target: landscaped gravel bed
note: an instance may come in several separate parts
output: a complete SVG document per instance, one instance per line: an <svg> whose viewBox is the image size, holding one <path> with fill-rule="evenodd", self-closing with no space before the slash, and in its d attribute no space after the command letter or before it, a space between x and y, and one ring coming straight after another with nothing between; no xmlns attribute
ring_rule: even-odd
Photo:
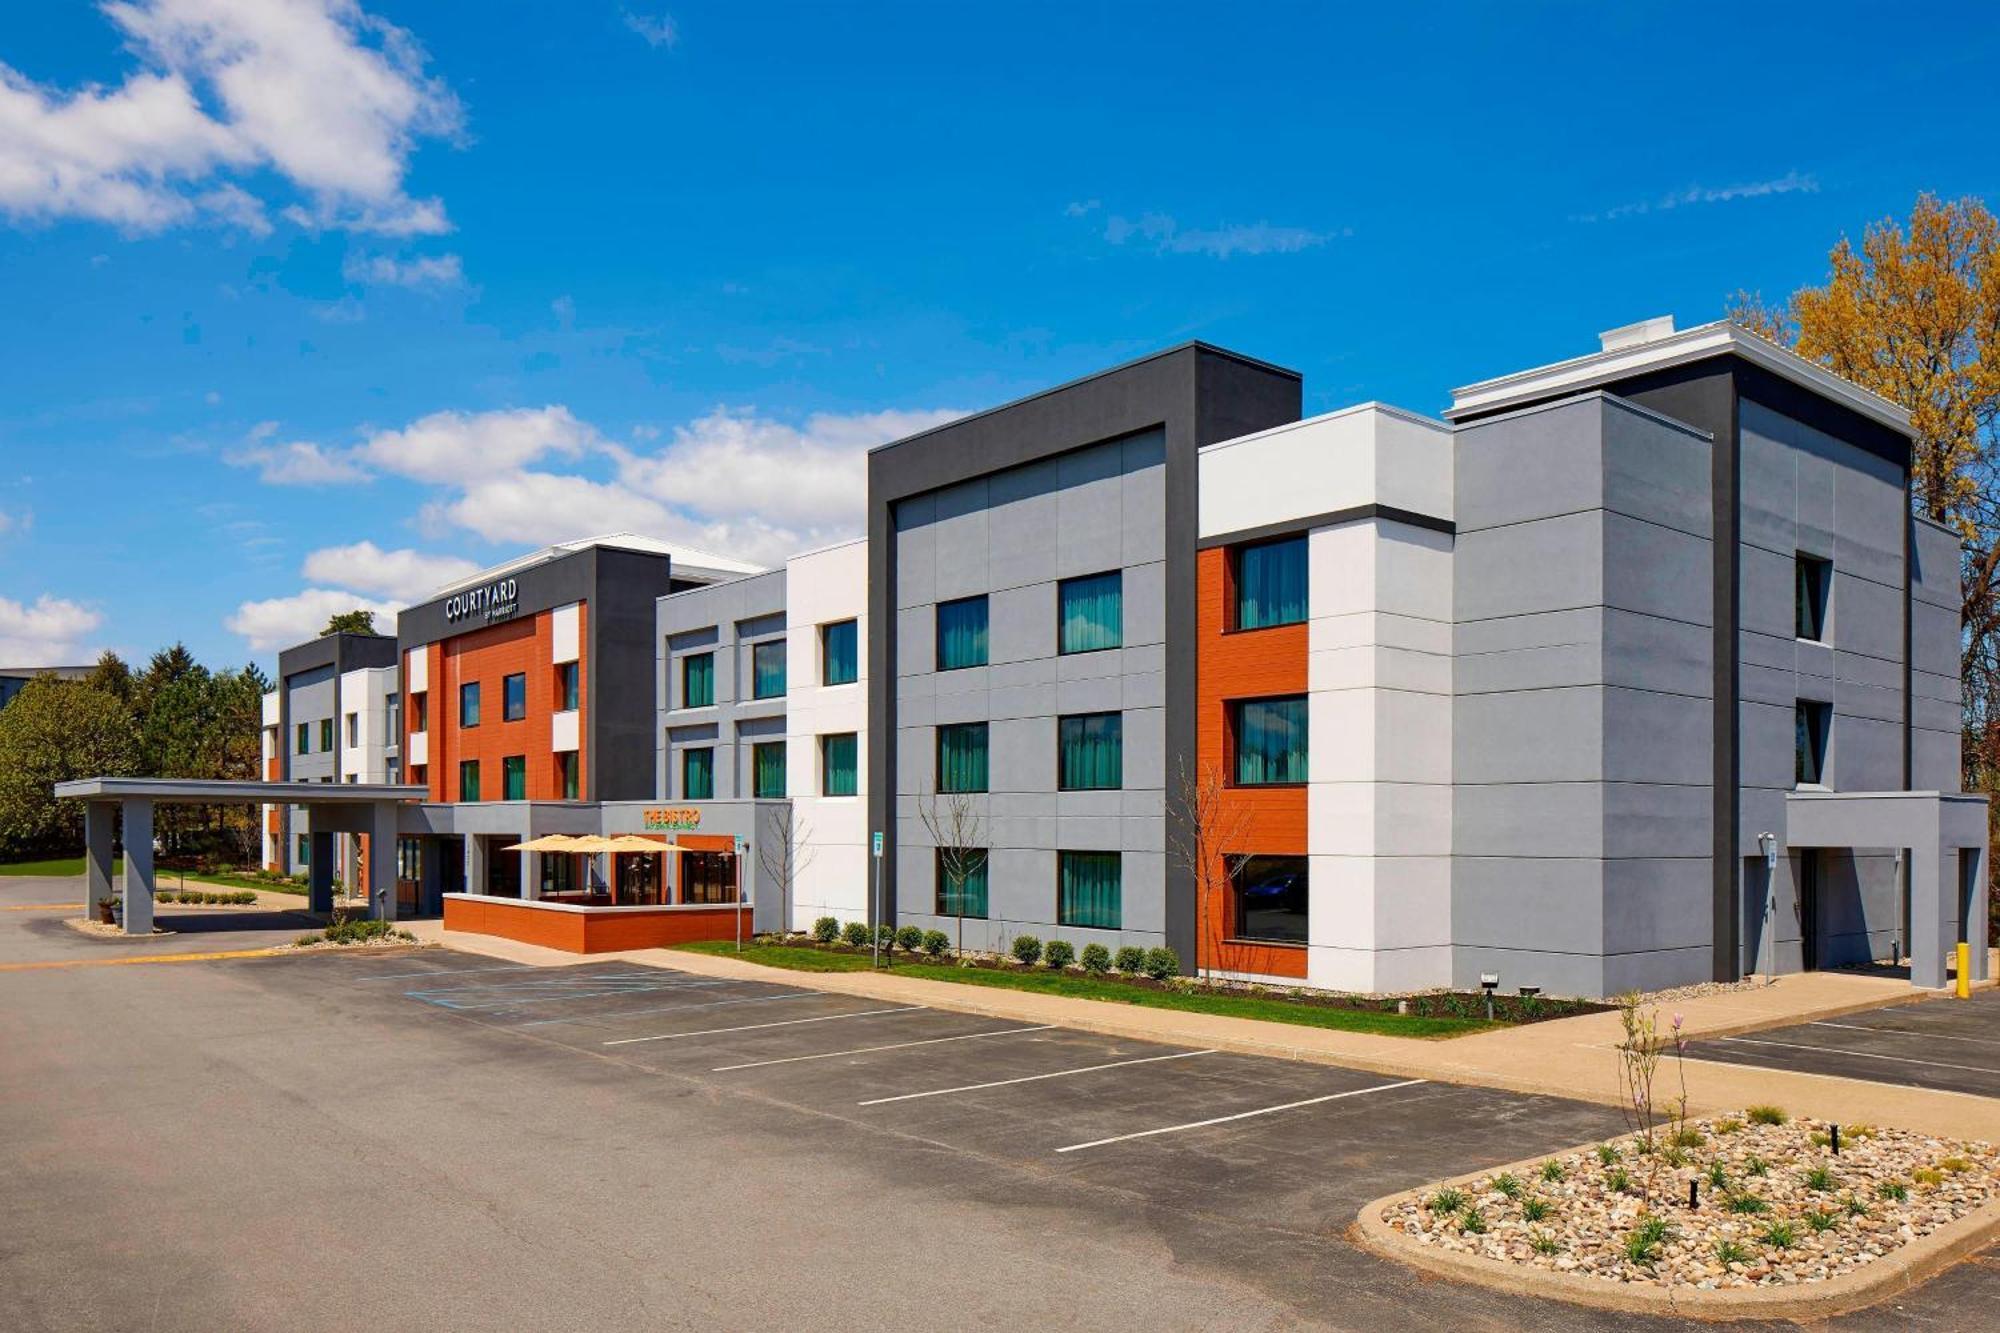
<svg viewBox="0 0 2000 1333"><path fill-rule="evenodd" d="M1989 1143L1946 1140L1893 1129L1843 1126L1838 1156L1831 1149L1831 1126L1817 1122L1760 1123L1748 1113L1689 1122L1680 1148L1669 1148L1671 1129L1656 1132L1652 1154L1635 1135L1456 1187L1441 1187L1390 1206L1383 1221L1420 1242L1504 1262L1618 1282L1720 1289L1810 1283L1850 1273L2000 1197L2000 1156ZM1698 1207L1688 1207L1690 1180L1698 1185Z"/></svg>

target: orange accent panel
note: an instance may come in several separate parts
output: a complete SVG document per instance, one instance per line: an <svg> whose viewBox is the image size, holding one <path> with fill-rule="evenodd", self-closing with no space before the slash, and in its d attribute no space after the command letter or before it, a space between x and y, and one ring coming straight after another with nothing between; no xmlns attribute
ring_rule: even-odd
<svg viewBox="0 0 2000 1333"><path fill-rule="evenodd" d="M546 611L459 634L412 650L429 654L427 696L428 756L426 771L429 801L457 802L459 763L478 760L482 801L500 800L504 792L503 759L520 754L526 761L526 799L534 801L564 800L551 742L553 716L557 699L553 643L553 612ZM588 734L588 604L579 604L579 693L578 800L590 800L585 739ZM526 675L526 716L519 721L504 721L504 677L518 673ZM476 680L480 685L480 725L468 729L459 725L459 687ZM410 709L405 705L405 755Z"/></svg>
<svg viewBox="0 0 2000 1333"><path fill-rule="evenodd" d="M733 853L735 849L735 840L733 836L687 833L676 835L675 840L678 844L692 851Z"/></svg>
<svg viewBox="0 0 2000 1333"><path fill-rule="evenodd" d="M1306 693L1309 629L1304 623L1242 632L1226 631L1234 589L1225 548L1211 548L1197 553L1197 761L1201 770L1232 774L1226 703L1230 700ZM1224 881L1223 854L1304 855L1307 851L1307 791L1300 787L1226 788L1222 809L1224 825L1242 820L1236 843L1219 848L1214 880ZM1202 967L1286 978L1305 978L1307 953L1304 947L1241 942L1228 939L1234 916L1230 893L1226 888L1201 904L1198 949Z"/></svg>
<svg viewBox="0 0 2000 1333"><path fill-rule="evenodd" d="M696 941L734 939L739 926L746 938L752 931L751 908L726 906L698 909L587 911L558 911L505 901L481 901L446 898L444 914L444 929L483 934L580 954L666 946Z"/></svg>

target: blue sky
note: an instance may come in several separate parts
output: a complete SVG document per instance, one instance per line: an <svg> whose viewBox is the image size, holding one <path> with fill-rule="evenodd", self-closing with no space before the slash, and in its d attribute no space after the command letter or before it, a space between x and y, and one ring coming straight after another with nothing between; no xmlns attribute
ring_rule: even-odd
<svg viewBox="0 0 2000 1333"><path fill-rule="evenodd" d="M1827 246L1929 191L1999 200L1997 14L1987 7L1900 27L1861 7L1512 6L1396 7L1034 4L817 6L514 0L11 0L0 26L0 654L6 665L147 652L178 637L212 663L271 658L342 604L402 604L449 576L548 541L629 527L763 561L859 530L867 445L1190 338L1215 342L1302 370L1309 412L1373 398L1436 413L1457 384L1591 350L1599 329L1670 311L1686 324L1716 317L1739 286L1779 296L1823 276Z"/></svg>

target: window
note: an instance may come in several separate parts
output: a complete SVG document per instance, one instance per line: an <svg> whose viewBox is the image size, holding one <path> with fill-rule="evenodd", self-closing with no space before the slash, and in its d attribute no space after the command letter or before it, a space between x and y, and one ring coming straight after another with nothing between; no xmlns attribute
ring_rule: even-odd
<svg viewBox="0 0 2000 1333"><path fill-rule="evenodd" d="M686 709L714 706L714 654L709 651L685 656L682 660L682 677L681 706Z"/></svg>
<svg viewBox="0 0 2000 1333"><path fill-rule="evenodd" d="M713 800L713 749L709 747L693 747L682 750L682 798L689 800Z"/></svg>
<svg viewBox="0 0 2000 1333"><path fill-rule="evenodd" d="M476 802L480 800L480 769L478 760L466 760L459 763L459 800L463 802Z"/></svg>
<svg viewBox="0 0 2000 1333"><path fill-rule="evenodd" d="M400 758L390 757L385 760L385 779L388 784L395 785L401 783L401 767Z"/></svg>
<svg viewBox="0 0 2000 1333"><path fill-rule="evenodd" d="M555 759L562 800L579 800L580 784L580 766L578 753L574 751L557 752Z"/></svg>
<svg viewBox="0 0 2000 1333"><path fill-rule="evenodd" d="M393 745L399 743L401 734L401 711L400 696L394 692L385 696L386 721L385 726L387 743Z"/></svg>
<svg viewBox="0 0 2000 1333"><path fill-rule="evenodd" d="M580 679L579 664L574 661L556 665L556 692L555 705L556 711L570 711L578 708L580 695Z"/></svg>
<svg viewBox="0 0 2000 1333"><path fill-rule="evenodd" d="M416 692L409 697L410 731L415 732L427 732L427 692Z"/></svg>
<svg viewBox="0 0 2000 1333"><path fill-rule="evenodd" d="M752 644L752 698L761 699L783 696L786 689L786 641L779 639Z"/></svg>
<svg viewBox="0 0 2000 1333"><path fill-rule="evenodd" d="M1065 852L1059 852L1058 915L1059 925L1114 930L1121 928L1121 858L1118 852Z"/></svg>
<svg viewBox="0 0 2000 1333"><path fill-rule="evenodd" d="M856 682L858 678L858 637L857 622L851 619L822 626L822 683L829 686Z"/></svg>
<svg viewBox="0 0 2000 1333"><path fill-rule="evenodd" d="M1059 654L1088 652L1120 647L1122 643L1122 573L1114 572L1066 580L1059 584Z"/></svg>
<svg viewBox="0 0 2000 1333"><path fill-rule="evenodd" d="M1307 618L1307 537L1300 535L1238 548L1234 559L1235 589L1234 628L1244 630L1304 622Z"/></svg>
<svg viewBox="0 0 2000 1333"><path fill-rule="evenodd" d="M734 856L730 853L712 852L686 852L676 858L680 864L680 902L694 904L728 904L736 901Z"/></svg>
<svg viewBox="0 0 2000 1333"><path fill-rule="evenodd" d="M320 747L323 752L331 752L334 748L334 721L331 717L320 720Z"/></svg>
<svg viewBox="0 0 2000 1333"><path fill-rule="evenodd" d="M470 682L461 685L459 690L460 726L465 728L478 727L480 720L480 686L478 682Z"/></svg>
<svg viewBox="0 0 2000 1333"><path fill-rule="evenodd" d="M954 849L938 848L935 852L936 876L936 913L941 916L964 917L984 919L988 916L988 878L987 855L984 849ZM961 882L954 885L955 875Z"/></svg>
<svg viewBox="0 0 2000 1333"><path fill-rule="evenodd" d="M539 857L541 881L540 896L546 900L577 892L576 873L576 857L564 854L546 854Z"/></svg>
<svg viewBox="0 0 2000 1333"><path fill-rule="evenodd" d="M823 796L855 796L858 791L857 754L858 748L856 733L828 734L821 737L822 791Z"/></svg>
<svg viewBox="0 0 2000 1333"><path fill-rule="evenodd" d="M982 666L988 662L988 600L984 595L937 604L936 610L936 669L942 671Z"/></svg>
<svg viewBox="0 0 2000 1333"><path fill-rule="evenodd" d="M527 791L525 756L505 756L503 760L503 799L509 801L520 801L526 799Z"/></svg>
<svg viewBox="0 0 2000 1333"><path fill-rule="evenodd" d="M310 723L298 723L296 729L296 753L302 755L310 753Z"/></svg>
<svg viewBox="0 0 2000 1333"><path fill-rule="evenodd" d="M1300 945L1308 943L1308 859L1303 856L1254 856L1243 857L1231 876L1234 893L1233 935L1238 939Z"/></svg>
<svg viewBox="0 0 2000 1333"><path fill-rule="evenodd" d="M1819 641L1824 641L1832 569L1830 561L1802 553L1795 553L1795 633L1798 638Z"/></svg>
<svg viewBox="0 0 2000 1333"><path fill-rule="evenodd" d="M975 793L988 791L988 723L981 722L938 726L936 736L937 748L935 786L939 793Z"/></svg>
<svg viewBox="0 0 2000 1333"><path fill-rule="evenodd" d="M410 767L408 781L412 784L423 786L428 786L428 764L417 764Z"/></svg>
<svg viewBox="0 0 2000 1333"><path fill-rule="evenodd" d="M355 748L361 745L358 713L351 712L346 715L345 721L346 727L346 745L350 748Z"/></svg>
<svg viewBox="0 0 2000 1333"><path fill-rule="evenodd" d="M1830 706L1824 702L1800 700L1795 704L1795 782L1799 785L1819 785L1824 783L1825 762L1830 726Z"/></svg>
<svg viewBox="0 0 2000 1333"><path fill-rule="evenodd" d="M1307 781L1307 701L1302 695L1285 698L1237 701L1229 705L1236 756L1234 768L1235 784L1243 786L1297 784Z"/></svg>
<svg viewBox="0 0 2000 1333"><path fill-rule="evenodd" d="M527 706L527 694L526 675L522 673L508 674L503 679L503 721L518 721L526 718Z"/></svg>
<svg viewBox="0 0 2000 1333"><path fill-rule="evenodd" d="M1122 786L1122 713L1111 712L1063 717L1058 720L1058 784L1060 790L1092 790L1117 789Z"/></svg>
<svg viewBox="0 0 2000 1333"><path fill-rule="evenodd" d="M295 860L298 865L310 865L310 834L299 834L296 840L297 844Z"/></svg>
<svg viewBox="0 0 2000 1333"><path fill-rule="evenodd" d="M782 799L787 795L786 746L783 741L756 743L752 750L752 763L753 773L752 790L754 799Z"/></svg>

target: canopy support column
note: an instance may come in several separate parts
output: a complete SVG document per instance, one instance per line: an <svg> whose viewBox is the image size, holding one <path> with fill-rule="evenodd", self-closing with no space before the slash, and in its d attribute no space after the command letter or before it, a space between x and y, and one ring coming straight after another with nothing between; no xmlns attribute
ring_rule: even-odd
<svg viewBox="0 0 2000 1333"><path fill-rule="evenodd" d="M99 902L117 896L112 877L117 804L106 801L90 801L85 805L85 827L86 861L84 915L86 919L96 920Z"/></svg>
<svg viewBox="0 0 2000 1333"><path fill-rule="evenodd" d="M153 927L154 866L153 861L153 803L150 799L128 798L122 802L124 856L123 875L124 933L128 935L151 935Z"/></svg>
<svg viewBox="0 0 2000 1333"><path fill-rule="evenodd" d="M334 911L334 902L336 839L333 833L312 829L308 835L309 858L308 871L308 910L314 913L328 915ZM308 813L309 826L312 816Z"/></svg>
<svg viewBox="0 0 2000 1333"><path fill-rule="evenodd" d="M398 825L395 803L379 802L369 806L369 854L366 859L367 891L370 915L376 920L394 921L397 912Z"/></svg>

